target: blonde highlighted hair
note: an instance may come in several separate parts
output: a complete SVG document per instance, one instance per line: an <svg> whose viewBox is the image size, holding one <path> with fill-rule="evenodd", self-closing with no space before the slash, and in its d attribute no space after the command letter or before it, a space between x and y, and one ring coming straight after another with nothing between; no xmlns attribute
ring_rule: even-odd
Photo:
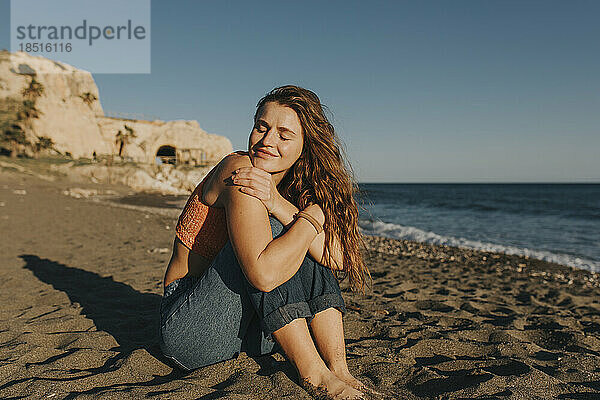
<svg viewBox="0 0 600 400"><path fill-rule="evenodd" d="M282 196L302 210L313 203L318 204L325 214L325 242L323 258L325 266L333 269L334 263L328 248L335 233L339 241L343 258L343 270L341 278L349 277L351 289L364 293L371 280L371 276L361 254L361 248L366 250L366 245L358 229L359 211L354 195L360 192L351 167L343 153L343 149L332 125L327 118L319 98L314 92L294 85L287 85L273 89L258 102L254 120L258 117L261 108L268 102L274 102L292 109L296 112L303 129L304 143L300 157L288 171L277 187Z"/></svg>

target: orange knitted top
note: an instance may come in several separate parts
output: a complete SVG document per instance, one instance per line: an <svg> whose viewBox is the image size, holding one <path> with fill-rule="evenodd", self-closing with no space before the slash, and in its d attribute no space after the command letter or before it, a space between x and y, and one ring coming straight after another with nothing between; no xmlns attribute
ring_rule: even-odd
<svg viewBox="0 0 600 400"><path fill-rule="evenodd" d="M189 198L183 210L178 219L175 231L178 238L190 249L196 253L210 260L213 260L229 239L227 230L225 210L221 208L207 206L201 202L203 185L209 174L207 174L204 178L197 186Z"/></svg>

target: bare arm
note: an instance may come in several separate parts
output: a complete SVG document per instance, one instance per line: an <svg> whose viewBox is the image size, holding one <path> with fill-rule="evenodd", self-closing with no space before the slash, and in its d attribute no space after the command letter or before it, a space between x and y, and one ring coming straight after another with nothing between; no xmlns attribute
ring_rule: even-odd
<svg viewBox="0 0 600 400"><path fill-rule="evenodd" d="M201 276L211 263L211 260L204 257L192 251L176 236L173 243L172 257L171 255L163 281L165 286L177 279L189 274L196 276Z"/></svg>
<svg viewBox="0 0 600 400"><path fill-rule="evenodd" d="M173 245L172 254L167 267L163 280L165 286L184 275L187 273L188 268L187 266L189 251L181 242L176 236Z"/></svg>
<svg viewBox="0 0 600 400"><path fill-rule="evenodd" d="M297 272L305 257L309 246L317 235L313 225L304 219L297 220L285 233L273 240L266 208L260 200L239 190L237 186L229 185L224 187L219 200L223 204L226 213L227 227L232 246L242 269L250 284L262 291L268 292L290 279ZM323 223L323 216L308 207L306 211Z"/></svg>
<svg viewBox="0 0 600 400"><path fill-rule="evenodd" d="M286 229L293 223L293 216L300 210L293 204L282 197L278 201L279 206L272 210L272 215L282 223ZM322 258L325 241L325 231L323 231L314 238L308 250L311 257L321 264L325 265ZM334 262L332 269L339 270L343 270L343 257L339 240L335 234L332 237L332 243L330 243L330 249L332 258Z"/></svg>

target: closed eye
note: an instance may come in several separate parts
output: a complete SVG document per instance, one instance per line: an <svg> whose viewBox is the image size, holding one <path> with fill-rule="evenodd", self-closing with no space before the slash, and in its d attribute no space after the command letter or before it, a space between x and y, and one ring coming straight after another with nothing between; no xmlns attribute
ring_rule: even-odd
<svg viewBox="0 0 600 400"><path fill-rule="evenodd" d="M255 129L259 132L262 133L266 132L268 128L268 126L260 121L259 121L255 124L254 129Z"/></svg>

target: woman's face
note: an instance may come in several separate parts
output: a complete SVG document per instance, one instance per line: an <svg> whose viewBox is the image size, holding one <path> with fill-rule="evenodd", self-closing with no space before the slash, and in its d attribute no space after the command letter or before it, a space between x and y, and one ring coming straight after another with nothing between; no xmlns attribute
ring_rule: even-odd
<svg viewBox="0 0 600 400"><path fill-rule="evenodd" d="M303 147L303 132L301 124L296 112L292 109L274 102L267 102L259 111L252 131L249 138L248 152L254 167L260 168L273 174L273 179L277 183L281 180L287 171L300 157Z"/></svg>

